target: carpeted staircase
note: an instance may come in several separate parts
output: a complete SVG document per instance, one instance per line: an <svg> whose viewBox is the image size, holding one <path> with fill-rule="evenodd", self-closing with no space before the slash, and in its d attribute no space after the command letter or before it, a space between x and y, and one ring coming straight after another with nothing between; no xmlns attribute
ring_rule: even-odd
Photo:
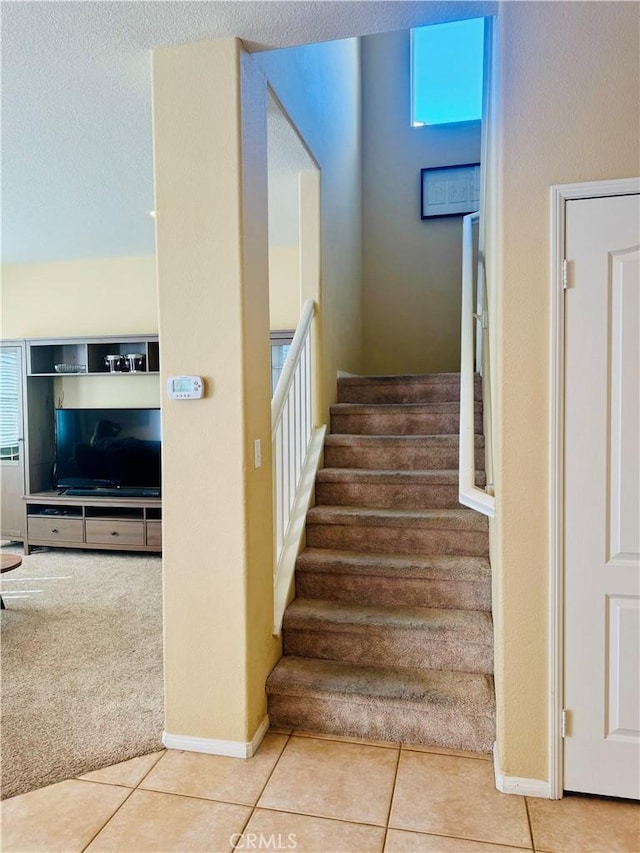
<svg viewBox="0 0 640 853"><path fill-rule="evenodd" d="M420 743L481 752L490 752L495 736L490 568L487 518L458 504L458 464L459 374L435 374L405 377L348 377L338 381L338 403L331 408L331 433L325 441L325 466L316 477L316 504L307 515L306 545L296 564L296 598L286 610L284 622L284 655L266 682L271 724L374 739ZM483 468L481 386L476 383L476 461ZM484 472L477 471L477 484L484 485Z"/></svg>

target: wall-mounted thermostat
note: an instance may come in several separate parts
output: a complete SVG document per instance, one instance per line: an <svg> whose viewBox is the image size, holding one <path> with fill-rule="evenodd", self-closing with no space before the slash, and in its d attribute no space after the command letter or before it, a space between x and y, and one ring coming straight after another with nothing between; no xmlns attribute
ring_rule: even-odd
<svg viewBox="0 0 640 853"><path fill-rule="evenodd" d="M167 391L169 398L181 400L186 399L200 399L203 395L204 383L201 376L176 376L167 378Z"/></svg>

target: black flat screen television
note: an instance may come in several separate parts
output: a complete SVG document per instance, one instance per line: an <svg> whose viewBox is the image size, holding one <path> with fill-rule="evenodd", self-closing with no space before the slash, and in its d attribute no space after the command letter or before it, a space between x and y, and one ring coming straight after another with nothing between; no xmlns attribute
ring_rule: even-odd
<svg viewBox="0 0 640 853"><path fill-rule="evenodd" d="M137 409L56 409L56 459L53 485L59 489L98 489L157 490L160 494L161 478L161 426L160 409L151 408Z"/></svg>

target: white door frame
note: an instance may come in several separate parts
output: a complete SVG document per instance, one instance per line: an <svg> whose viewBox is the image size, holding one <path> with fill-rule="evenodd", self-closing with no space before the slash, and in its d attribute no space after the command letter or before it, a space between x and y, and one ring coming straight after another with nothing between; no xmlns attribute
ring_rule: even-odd
<svg viewBox="0 0 640 853"><path fill-rule="evenodd" d="M564 490L564 402L565 352L564 329L565 325L564 280L566 203L570 200L633 194L640 193L640 177L613 180L557 185L551 187L550 328L550 381L550 434L549 523L550 527L549 580L550 613L549 626L549 707L548 712L549 734L549 796L553 799L562 798L564 770L563 754L562 715L564 695L564 535L563 512Z"/></svg>

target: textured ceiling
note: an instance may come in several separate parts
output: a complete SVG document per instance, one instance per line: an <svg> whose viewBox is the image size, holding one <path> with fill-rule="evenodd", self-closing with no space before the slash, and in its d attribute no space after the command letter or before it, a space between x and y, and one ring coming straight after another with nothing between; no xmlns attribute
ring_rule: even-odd
<svg viewBox="0 0 640 853"><path fill-rule="evenodd" d="M416 25L492 12L495 2L439 0L382 2L326 0L318 2L265 2L201 0L197 2L113 2L98 0L29 2L4 0L1 9L2 67L2 256L7 263L154 253L153 223L147 212L153 208L150 51L157 46L233 35L242 38L249 50L269 49L408 28Z"/></svg>

